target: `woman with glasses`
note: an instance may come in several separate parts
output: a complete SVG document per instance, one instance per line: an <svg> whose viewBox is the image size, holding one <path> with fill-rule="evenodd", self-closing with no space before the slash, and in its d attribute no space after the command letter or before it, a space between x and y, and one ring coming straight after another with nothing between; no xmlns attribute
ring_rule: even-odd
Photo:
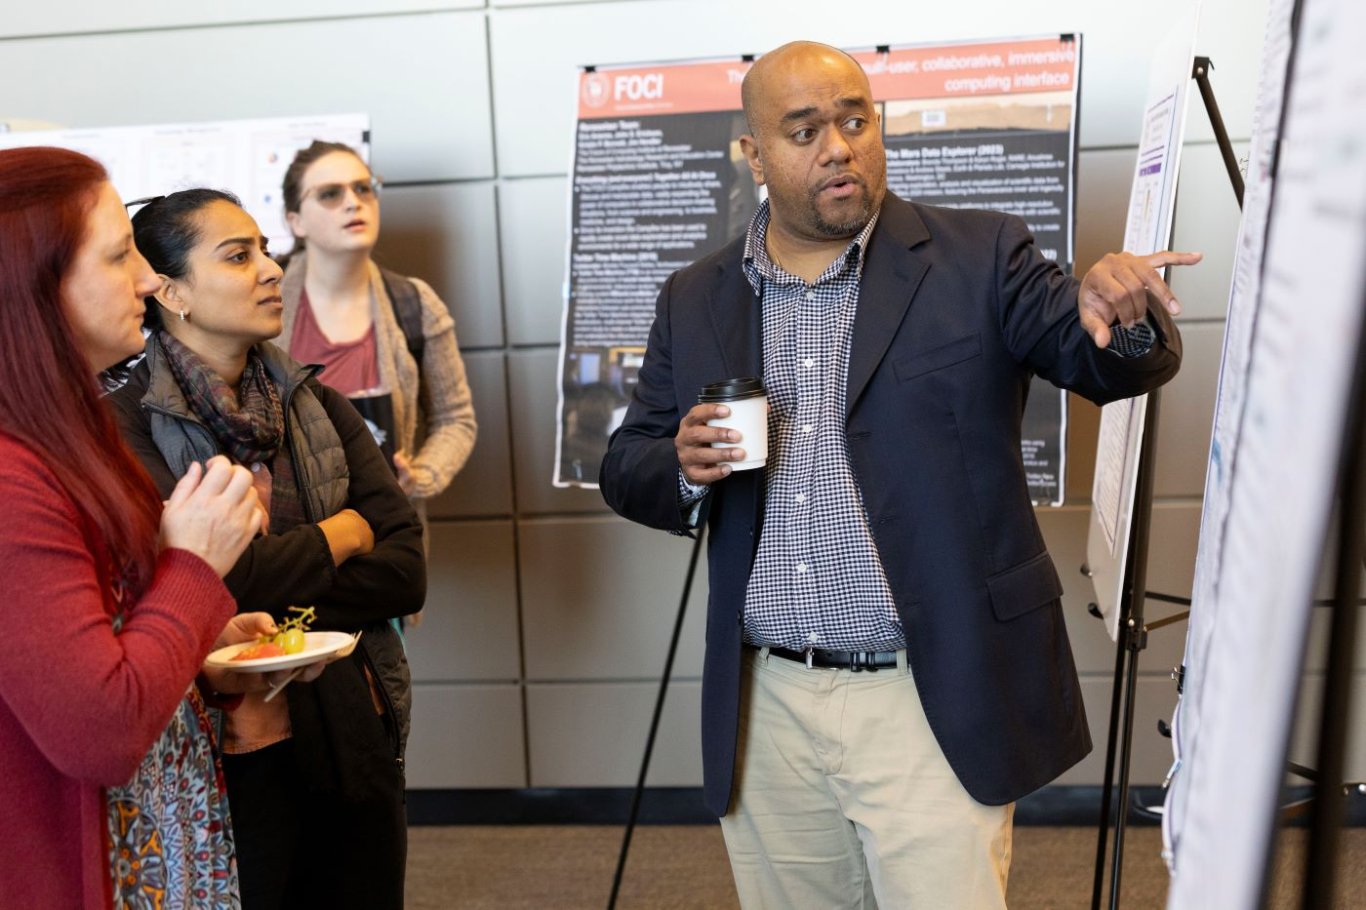
<svg viewBox="0 0 1366 910"><path fill-rule="evenodd" d="M235 603L221 580L261 526L260 506L248 472L217 457L190 464L179 481L159 490L119 437L95 374L141 349L142 296L155 290L159 279L135 248L128 217L101 164L73 151L40 147L0 151L0 466L0 498L6 514L0 556L5 575L0 653L0 907L102 909L110 907L227 908L239 906L232 845L205 705L194 681L209 650L275 629L264 613L234 617ZM206 694L264 681L240 673L202 677Z"/></svg>
<svg viewBox="0 0 1366 910"><path fill-rule="evenodd" d="M355 152L345 144L316 141L295 156L284 177L282 191L286 216L296 241L281 288L285 306L284 329L279 342L298 362L325 364L322 380L347 396L363 414L392 463L401 486L425 516L423 502L444 490L468 459L476 439L476 420L452 319L444 303L425 282L381 269L371 258L380 229L379 181Z"/></svg>
<svg viewBox="0 0 1366 910"><path fill-rule="evenodd" d="M389 620L418 610L426 593L421 525L361 418L341 394L315 380L316 367L302 367L268 342L282 331L281 268L267 255L265 237L235 197L212 189L175 192L140 209L133 218L136 245L162 280L147 302L149 336L144 360L131 370L127 383L109 396L125 435L160 490L170 489L191 460L220 453L249 468L268 515L269 535L256 539L224 579L241 609L264 610L281 619L292 606L315 608L314 629L364 633L355 652L331 665L312 684L293 686L275 700L250 695L224 716L221 741L244 908L345 907L401 910L406 852L403 755L412 691L401 642Z"/></svg>

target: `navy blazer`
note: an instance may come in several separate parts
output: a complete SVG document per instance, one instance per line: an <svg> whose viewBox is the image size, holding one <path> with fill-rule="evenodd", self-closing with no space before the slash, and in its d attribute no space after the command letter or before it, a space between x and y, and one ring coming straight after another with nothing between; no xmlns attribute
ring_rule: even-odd
<svg viewBox="0 0 1366 910"><path fill-rule="evenodd" d="M1127 359L1096 346L1080 324L1076 306L1079 283L1041 255L1022 220L998 213L921 206L887 195L867 251L851 346L845 426L848 450L881 560L907 636L909 662L931 729L964 788L980 803L1004 805L1051 781L1090 752L1091 742L1060 603L1062 588L1034 516L1020 451L1020 424L1032 373L1099 403L1151 391L1176 373L1180 359L1180 335L1160 307L1149 311L1158 339L1147 355ZM671 276L661 292L634 398L601 466L601 488L608 505L628 519L682 534L689 530L678 506L678 461L672 437L705 383L762 373L760 302L742 272L743 237ZM738 472L712 486L705 503L710 588L703 681L704 802L720 816L729 806L737 739L743 604L762 524L764 471Z"/></svg>

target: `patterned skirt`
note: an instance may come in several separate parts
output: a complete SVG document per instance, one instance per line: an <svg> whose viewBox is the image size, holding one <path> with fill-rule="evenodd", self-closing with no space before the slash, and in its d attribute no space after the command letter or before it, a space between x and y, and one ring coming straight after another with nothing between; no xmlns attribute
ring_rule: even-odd
<svg viewBox="0 0 1366 910"><path fill-rule="evenodd" d="M113 876L113 906L118 910L146 907L155 910L240 910L240 895L225 785L213 748L212 727L199 693L192 685L164 731L127 785L107 789L108 829Z"/></svg>

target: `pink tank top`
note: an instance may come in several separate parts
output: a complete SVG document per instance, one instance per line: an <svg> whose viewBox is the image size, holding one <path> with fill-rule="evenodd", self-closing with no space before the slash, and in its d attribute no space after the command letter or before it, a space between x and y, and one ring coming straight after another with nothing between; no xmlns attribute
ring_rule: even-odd
<svg viewBox="0 0 1366 910"><path fill-rule="evenodd" d="M319 377L322 382L349 397L365 392L376 390L380 385L375 337L375 328L373 322L364 334L356 340L343 343L333 342L324 335L315 318L307 293L303 291L290 342L290 356L302 364L319 363L327 368Z"/></svg>

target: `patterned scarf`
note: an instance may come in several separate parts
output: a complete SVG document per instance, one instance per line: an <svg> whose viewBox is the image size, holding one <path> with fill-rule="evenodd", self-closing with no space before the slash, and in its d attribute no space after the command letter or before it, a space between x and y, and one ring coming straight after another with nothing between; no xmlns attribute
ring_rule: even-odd
<svg viewBox="0 0 1366 910"><path fill-rule="evenodd" d="M190 348L162 328L156 336L166 356L167 364L186 398L190 411L204 423L228 457L235 463L247 466L257 473L265 471L274 479L269 483L270 498L263 497L271 519L271 531L278 532L306 522L295 475L284 440L284 411L279 394L263 362L254 349L249 354L239 388L234 390Z"/></svg>

